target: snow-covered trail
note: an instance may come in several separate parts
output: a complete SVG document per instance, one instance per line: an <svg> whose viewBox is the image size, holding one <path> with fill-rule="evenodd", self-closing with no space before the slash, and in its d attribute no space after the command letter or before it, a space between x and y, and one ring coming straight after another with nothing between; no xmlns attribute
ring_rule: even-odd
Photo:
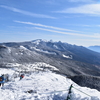
<svg viewBox="0 0 100 100"><path fill-rule="evenodd" d="M17 78L13 81L12 81L5 83L4 87L0 89L0 100L65 100L67 96L68 90L71 84L73 84L74 87L78 89L79 90L77 90L73 88L72 89L72 95L71 100L100 100L100 92L96 90L87 88L88 87L81 87L79 86L69 79L68 79L64 76L50 72L50 71L46 72L41 72L37 73L37 72L31 74L27 74L24 76L26 77L21 80L19 80L19 77ZM87 95L82 93L83 92L77 91L80 90L90 95L91 97L92 95L92 98ZM14 71L10 70L9 69L9 74L12 74L13 72ZM8 70L5 69L4 72L8 73ZM2 73L1 71L0 69L0 74L1 72L2 74L3 73L3 69L2 69ZM29 93L30 92L32 93Z"/></svg>

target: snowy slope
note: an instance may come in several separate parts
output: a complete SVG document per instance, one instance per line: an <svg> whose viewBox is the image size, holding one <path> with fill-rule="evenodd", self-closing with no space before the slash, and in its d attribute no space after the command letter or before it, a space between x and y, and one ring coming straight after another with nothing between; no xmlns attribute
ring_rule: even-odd
<svg viewBox="0 0 100 100"><path fill-rule="evenodd" d="M100 100L100 92L96 90L87 88L85 87L81 87L79 86L69 79L62 75L57 74L50 71L45 72L41 71L38 72L30 73L25 74L25 78L24 78L21 80L19 80L19 77L15 78L16 79L11 79L12 80L6 83L5 83L4 87L1 87L0 92L0 100L65 100L67 96L68 92L68 90L71 84L73 84L73 87L76 87L74 88L72 88L71 100ZM19 73L14 71L16 69L12 68L10 69L0 69L0 74L6 73L4 74L7 74L7 72L10 76L10 78L15 74L18 76ZM84 94L85 92L87 94ZM84 93L82 93L83 91ZM29 93L30 92L32 93Z"/></svg>

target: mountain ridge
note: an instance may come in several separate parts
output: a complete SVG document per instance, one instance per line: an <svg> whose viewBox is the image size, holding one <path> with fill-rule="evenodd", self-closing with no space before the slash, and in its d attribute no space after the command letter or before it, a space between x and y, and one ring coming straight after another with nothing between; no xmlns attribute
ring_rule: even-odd
<svg viewBox="0 0 100 100"><path fill-rule="evenodd" d="M69 75L71 71L72 75L74 74L79 73L81 74L81 71L84 69L84 71L89 70L89 71L92 70L97 71L98 75L99 74L100 66L100 54L92 51L82 46L70 45L72 44L64 43L60 42L62 41L57 42L49 41L45 41L41 39L37 39L37 40L28 41L24 42L16 42L0 43L1 46L0 51L0 56L1 60L0 63L4 62L17 63L28 63L41 62L41 61L52 65L58 67L56 68L60 68L61 72L65 74L67 73ZM78 69L76 68L81 68L82 70ZM64 66L63 67L63 68L60 67ZM65 71L68 70L67 72Z"/></svg>
<svg viewBox="0 0 100 100"><path fill-rule="evenodd" d="M91 83L91 87L99 90L100 92L100 89L97 88L100 87L100 85L98 84L94 84L94 83L92 79L94 79L94 75L96 77L100 77L100 53L90 50L89 49L82 46L73 45L66 43L60 42L62 41L57 42L49 41L45 41L38 39L39 40L35 40L23 42L16 42L0 43L0 67L2 68L6 68L10 63L13 64L17 63L23 65L19 67L23 67L26 64L33 64L36 62L42 62L48 64L52 66L54 66L58 69L57 71L53 70L51 70L57 73L62 74L63 74L73 79L74 76L78 76L74 81L78 84L82 86L84 85L81 83L85 81L84 86L90 87L87 85ZM99 79L97 78L95 79L96 83L98 83ZM81 77L84 79L87 79L85 80L80 80L80 76ZM89 79L90 77L91 79L90 81ZM87 77L85 78L82 77ZM78 83L77 81L78 79ZM87 81L89 80L89 82Z"/></svg>

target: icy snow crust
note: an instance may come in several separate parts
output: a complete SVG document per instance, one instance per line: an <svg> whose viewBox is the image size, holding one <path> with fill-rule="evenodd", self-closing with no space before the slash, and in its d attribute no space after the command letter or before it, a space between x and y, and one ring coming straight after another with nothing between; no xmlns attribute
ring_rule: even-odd
<svg viewBox="0 0 100 100"><path fill-rule="evenodd" d="M74 84L72 85L76 88L72 88L71 100L100 100L100 92L94 89L90 89L86 87L81 87L76 84L72 81L64 76L59 74L53 73L50 71L44 71L46 72L41 71L37 72L33 72L25 74L25 77L21 80L19 80L19 72L14 69L15 68L7 69L2 69L4 68L0 69L0 74L9 74L10 76L10 81L6 83L5 83L4 87L1 87L0 90L0 100L65 100L67 96L68 92L68 90L71 84ZM84 92L84 93L77 91L80 90ZM15 76L15 73L17 77L16 78L12 77ZM88 96L89 94L91 96ZM77 88L78 90L76 90ZM85 92L86 94L84 94ZM87 93L88 95L86 95Z"/></svg>

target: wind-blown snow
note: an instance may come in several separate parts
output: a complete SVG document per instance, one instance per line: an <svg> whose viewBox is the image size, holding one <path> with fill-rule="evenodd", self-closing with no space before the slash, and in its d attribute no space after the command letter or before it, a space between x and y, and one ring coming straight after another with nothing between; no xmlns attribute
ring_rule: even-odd
<svg viewBox="0 0 100 100"><path fill-rule="evenodd" d="M5 84L0 90L0 100L65 100L67 96L68 92L68 90L71 84L74 84L72 85L76 88L72 88L71 100L100 100L100 92L94 89L90 89L85 87L81 87L76 84L72 81L64 76L63 76L59 74L53 73L50 71L45 72L41 71L39 72L29 73L25 74L25 77L21 80L19 80L19 76L18 78L19 73L14 71L16 70L13 68L9 69L0 69L0 74L7 73L13 77L14 74L17 74L17 78L13 79ZM86 94L83 93L79 91L78 90L85 92ZM91 96L88 96L89 94ZM77 90L75 89L79 89ZM88 95L86 95L87 93Z"/></svg>

